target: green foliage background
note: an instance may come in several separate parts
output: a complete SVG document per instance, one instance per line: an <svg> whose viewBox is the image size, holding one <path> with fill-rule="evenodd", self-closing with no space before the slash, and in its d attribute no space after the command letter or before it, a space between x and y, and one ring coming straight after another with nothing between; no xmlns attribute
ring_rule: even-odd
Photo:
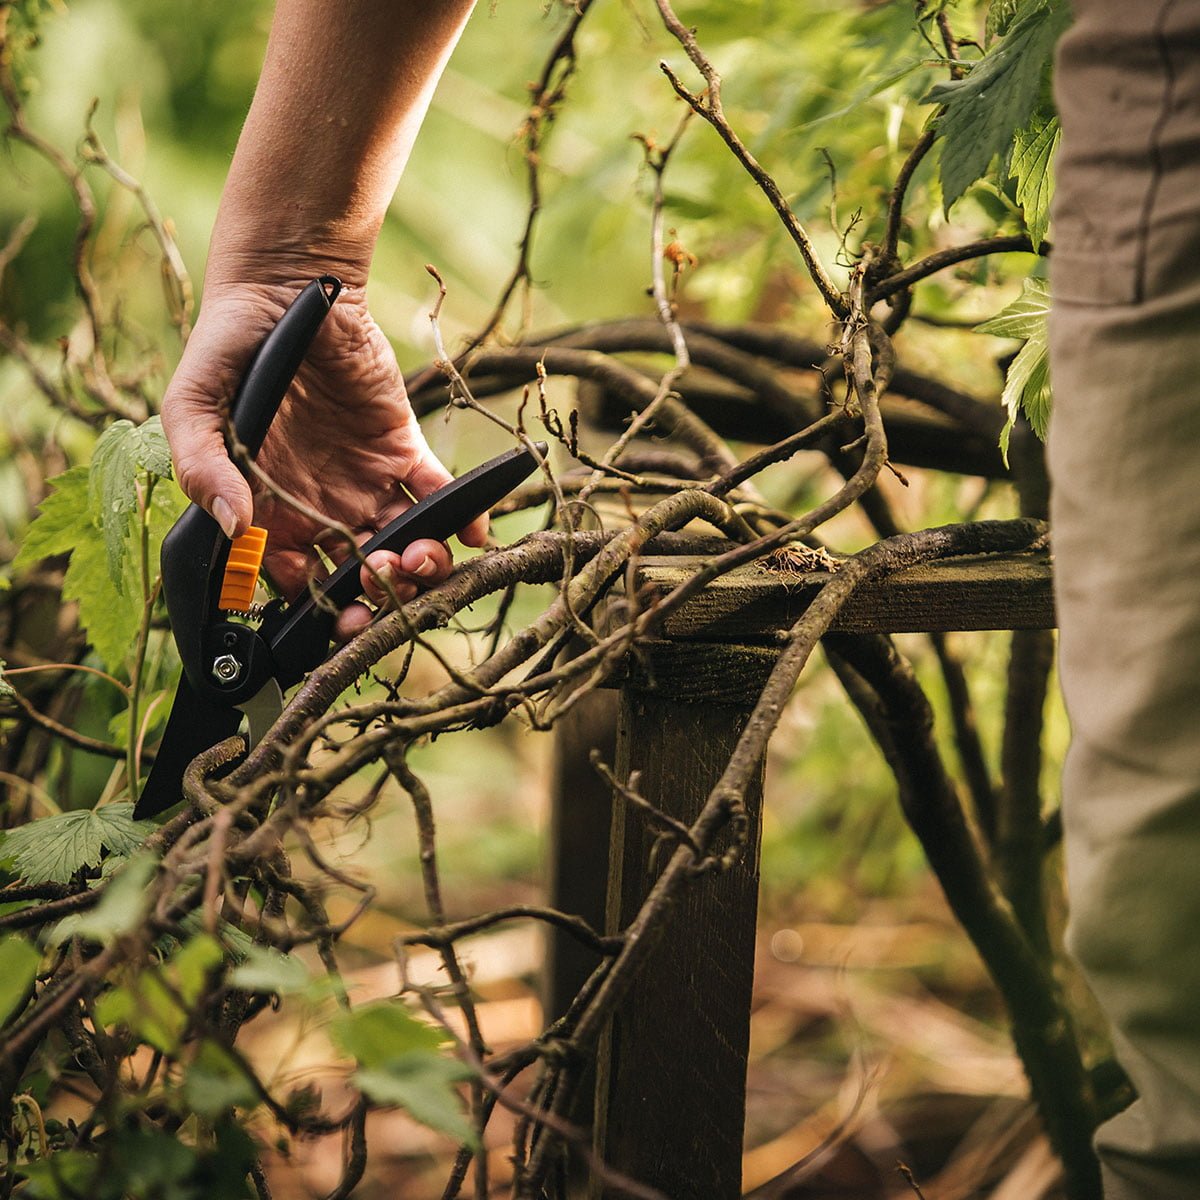
<svg viewBox="0 0 1200 1200"><path fill-rule="evenodd" d="M943 103L940 147L916 171L899 249L907 262L946 244L1004 232L1046 236L1056 122L1045 86L1045 64L1066 9L1048 0L1001 4L850 3L846 0L704 0L678 5L724 77L728 118L774 175L841 283L855 252L882 239L886 197L911 146ZM20 66L31 125L68 151L80 142L93 102L98 135L168 216L199 291L208 232L265 44L271 6L258 0L217 0L184 7L161 0L77 0L67 12L26 2L17 9L42 38ZM423 264L434 262L450 287L442 321L448 340L483 324L513 263L528 201L519 137L529 86L566 15L562 4L501 0L478 11L445 77L384 229L371 282L372 308L408 367L432 357L427 315L434 294ZM645 0L608 1L585 22L578 41L579 69L542 155L544 207L534 244L530 328L649 313L649 190L640 138L666 142L684 112L656 65L664 57L687 78L688 64ZM95 653L88 661L128 680L135 632L153 581L137 572L183 504L154 429L114 426L101 437L46 405L19 362L0 357L0 442L0 519L18 573L47 555L71 554L63 598L77 601ZM776 743L763 853L767 920L809 916L853 918L872 897L922 889L922 857L895 808L890 778L828 677L817 673L802 686L788 739ZM818 339L829 336L827 319L780 224L708 127L694 121L666 177L671 234L699 259L683 281L683 311L715 320L773 322ZM973 261L922 284L915 309L934 323L910 322L897 341L903 361L1000 402L999 354L1020 345L1002 400L1043 431L1048 407L1041 269L1028 255ZM545 750L508 728L476 737L467 768L436 743L421 753L430 778L452 780L442 818L446 878L469 898L487 875L533 890L540 856L539 833L521 801L496 783L545 772ZM0 195L0 236L33 212L39 223L0 285L0 315L37 346L47 371L82 337L69 257L78 214L62 181L22 146L10 145ZM120 297L121 333L109 350L158 397L181 348L161 291L157 251L128 194L97 171L91 177L102 207L93 260L105 294ZM362 1011L337 1036L359 1060L362 1090L459 1135L462 1116L448 1099L457 1068L414 1032L395 1009ZM0 851L15 872L63 882L78 865L132 852L126 809L87 810L107 785L77 753L61 753L50 776L74 858L50 861L38 839L11 833ZM227 1112L250 1102L245 1081L215 1043L205 1043L188 1073L186 1102L213 1122L205 1171L246 1157ZM168 1051L177 1047L189 954L204 967L209 946L198 937L173 954L166 984L129 983L107 998L112 1021L140 1012L144 1040ZM958 479L919 480L905 514L928 525L962 514L1009 515L1012 498ZM460 414L430 423L430 439L449 466L463 468L488 452L490 431ZM63 467L35 525L17 447L52 446ZM985 64L949 82L931 20L943 9L979 39L963 56ZM130 741L130 715L98 681L87 679L84 709L99 735ZM159 1145L149 1157L124 1149L164 1173L144 1187L161 1195L191 1195L196 1167ZM19 996L35 970L23 941L0 940L0 1007ZM986 711L999 705L1000 642L982 645L974 675ZM144 703L169 690L178 665L164 636L151 652ZM240 964L242 987L286 991L287 962ZM364 868L394 880L393 840L381 837L361 855ZM402 913L420 904L416 879L400 875L380 899ZM763 481L778 503L795 496L798 481L776 470ZM845 522L836 532L847 550L872 540L865 526ZM1048 778L1066 734L1060 713L1052 725ZM56 1195L54 1179L34 1171L27 1195Z"/></svg>
<svg viewBox="0 0 1200 1200"><path fill-rule="evenodd" d="M1058 4L948 6L957 29L977 28L993 54L964 80L948 82L931 21L943 5L916 6L904 0L865 6L838 0L703 0L684 9L725 80L725 108L757 157L771 168L828 263L847 264L857 247L882 238L883 202L908 151L941 100L949 104L944 149L923 162L912 185L901 251L912 258L946 241L1022 229L1022 198L1035 236L1044 232L1049 178L1022 165L1022 155L1045 155L1057 129L1040 71L1062 19ZM271 5L218 0L181 11L161 0L78 0L68 12L27 3L42 37L25 70L30 124L62 147L77 145L93 103L96 128L115 158L142 181L170 221L199 290L208 232L265 45ZM532 79L566 15L560 6L505 0L477 11L447 73L383 230L372 281L372 307L407 365L429 360L427 260L439 266L451 290L443 320L448 334L473 330L486 318L512 262L528 199L518 136ZM599 4L578 37L579 69L542 157L544 210L534 245L533 329L649 311L647 222L650 185L636 135L665 141L683 113L656 65L662 57L684 73L688 65L647 4ZM699 264L684 280L684 309L717 320L770 320L820 338L826 319L778 222L709 129L694 122L667 176L668 220ZM861 873L877 882L915 877L920 858L890 804L886 774L817 681L810 706L822 717L797 737L801 800L781 799L766 842L782 886ZM23 147L14 146L0 203L0 228L36 212L39 224L0 288L0 313L46 346L79 334L68 254L77 214L63 182ZM119 295L127 336L114 349L149 372L147 391L161 392L180 348L157 282L157 251L126 193L93 171L103 213L94 258L106 288ZM1014 414L1027 377L1042 402L1046 395L1041 309L1019 295L1028 258L970 263L923 284L916 307L933 318L981 319L1012 303L987 329L1000 336L1033 339L1018 356L1005 398ZM117 669L128 650L140 592L126 544L110 522L109 537L76 542L65 595L80 599L100 664ZM130 473L119 469L98 484L82 464L60 476L30 537L26 491L12 458L0 464L0 517L20 551L15 568L72 548L74 526L54 521L90 503L97 531L105 530L95 492ZM897 344L904 360L982 394L998 387L994 342L960 330L910 325ZM91 457L92 435L48 409L14 360L0 359L4 424L20 440L54 438L69 463ZM533 873L538 839L500 813L488 852L462 847L465 859L491 861L512 836L511 870ZM486 430L437 421L428 432L443 458L462 467L487 448ZM880 849L846 856L838 828L866 806ZM952 480L922 487L929 523L959 512L964 493ZM154 495L152 541L158 541L179 507L178 489L166 479ZM979 123L982 86L1018 74L1009 106ZM479 739L480 756L512 754L504 738ZM118 464L165 471L125 446ZM155 685L167 689L175 667L167 645ZM1007 176L1014 124L1029 127ZM865 531L848 528L847 544L866 542ZM774 473L781 497L795 485ZM1044 402L1030 414L1044 428ZM1023 294L1044 297L1035 280Z"/></svg>

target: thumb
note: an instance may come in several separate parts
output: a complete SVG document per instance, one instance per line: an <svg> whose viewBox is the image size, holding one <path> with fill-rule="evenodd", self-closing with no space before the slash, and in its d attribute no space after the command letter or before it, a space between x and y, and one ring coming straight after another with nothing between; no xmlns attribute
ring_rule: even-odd
<svg viewBox="0 0 1200 1200"><path fill-rule="evenodd" d="M263 307L206 295L206 309L202 311L162 402L163 427L171 449L178 482L188 498L210 514L230 539L246 531L253 517L253 499L248 483L227 453L221 402L230 400L258 342L277 317Z"/></svg>
<svg viewBox="0 0 1200 1200"><path fill-rule="evenodd" d="M177 376L164 399L162 410L163 426L170 444L177 480L188 498L208 512L230 539L245 532L252 520L253 502L248 483L228 456L216 397L198 391Z"/></svg>

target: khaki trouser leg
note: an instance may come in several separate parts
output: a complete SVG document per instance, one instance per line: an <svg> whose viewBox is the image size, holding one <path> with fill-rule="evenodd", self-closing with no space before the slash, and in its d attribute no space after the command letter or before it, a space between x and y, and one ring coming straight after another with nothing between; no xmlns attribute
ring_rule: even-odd
<svg viewBox="0 0 1200 1200"><path fill-rule="evenodd" d="M1200 0L1075 0L1077 20L1061 46L1056 84L1064 129L1055 212L1051 338L1055 409L1051 427L1052 519L1061 640L1060 674L1074 733L1064 778L1064 831L1071 913L1068 942L1114 1027L1117 1050L1141 1098L1097 1134L1108 1200L1181 1200L1200 1197Z"/></svg>

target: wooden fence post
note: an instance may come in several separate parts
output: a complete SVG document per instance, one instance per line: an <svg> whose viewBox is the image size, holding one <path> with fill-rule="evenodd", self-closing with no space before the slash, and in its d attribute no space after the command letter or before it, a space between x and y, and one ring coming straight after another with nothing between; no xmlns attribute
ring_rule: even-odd
<svg viewBox="0 0 1200 1200"><path fill-rule="evenodd" d="M641 970L632 991L616 1012L598 1050L593 1143L600 1157L627 1177L652 1186L673 1200L732 1200L739 1196L758 882L762 765L746 799L750 830L742 858L731 871L703 876L679 898L663 940ZM662 640L641 646L620 695L614 769L621 781L640 771L637 792L662 813L690 825L726 766L778 651L778 633L792 625L829 578L824 572L767 572L748 566L718 578L663 623ZM856 633L1052 628L1054 621L1049 562L1045 553L961 557L914 567L862 588L839 614L834 630ZM560 732L551 894L560 907L596 919L603 801L596 802L584 763L601 730L582 709ZM605 928L612 934L626 927L639 909L664 861L651 860L658 833L638 807L617 796L612 807ZM699 564L679 557L645 558L639 572L639 587L669 591ZM549 992L559 1012L573 993L579 976L557 957ZM607 1200L621 1193L592 1179L591 1200Z"/></svg>
<svg viewBox="0 0 1200 1200"><path fill-rule="evenodd" d="M699 877L682 895L665 938L614 1018L599 1056L596 1102L595 1146L602 1159L629 1177L658 1188L673 1200L732 1200L740 1195L746 1071L757 906L762 768L746 799L751 821L742 857L731 870ZM617 731L616 775L622 780L639 770L638 793L661 811L686 823L694 819L724 768L748 717L772 652L702 644L664 646L666 660L653 662L651 688L632 681L623 689ZM658 834L641 811L618 796L614 802L607 927L614 932L632 920L673 846L666 844L652 862L652 850ZM593 1197L616 1196L595 1182Z"/></svg>
<svg viewBox="0 0 1200 1200"><path fill-rule="evenodd" d="M596 931L604 930L612 816L610 788L592 766L589 755L594 748L609 765L615 758L618 693L608 687L590 692L555 724L549 829L547 895L552 908L584 918ZM547 1021L563 1015L601 958L564 931L552 927L547 931L543 1005Z"/></svg>

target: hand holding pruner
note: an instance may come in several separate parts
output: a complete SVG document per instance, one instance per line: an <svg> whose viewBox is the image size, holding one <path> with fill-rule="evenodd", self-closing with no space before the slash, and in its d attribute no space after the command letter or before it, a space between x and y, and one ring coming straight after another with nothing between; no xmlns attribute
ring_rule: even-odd
<svg viewBox="0 0 1200 1200"><path fill-rule="evenodd" d="M283 710L283 693L328 656L337 612L361 595L360 563L380 549L398 552L417 539L444 540L494 505L534 470L538 460L527 448L515 448L475 468L408 509L370 539L315 589L289 605L274 599L261 610L257 626L248 619L268 533L256 527L231 542L208 513L192 503L165 537L160 558L164 598L183 668L164 736L133 815L140 819L156 815L180 800L183 772L195 756L237 732L244 715L249 720L248 745L253 748ZM306 286L262 343L239 386L230 411L235 438L253 460L306 353L340 291L340 281L326 275Z"/></svg>

